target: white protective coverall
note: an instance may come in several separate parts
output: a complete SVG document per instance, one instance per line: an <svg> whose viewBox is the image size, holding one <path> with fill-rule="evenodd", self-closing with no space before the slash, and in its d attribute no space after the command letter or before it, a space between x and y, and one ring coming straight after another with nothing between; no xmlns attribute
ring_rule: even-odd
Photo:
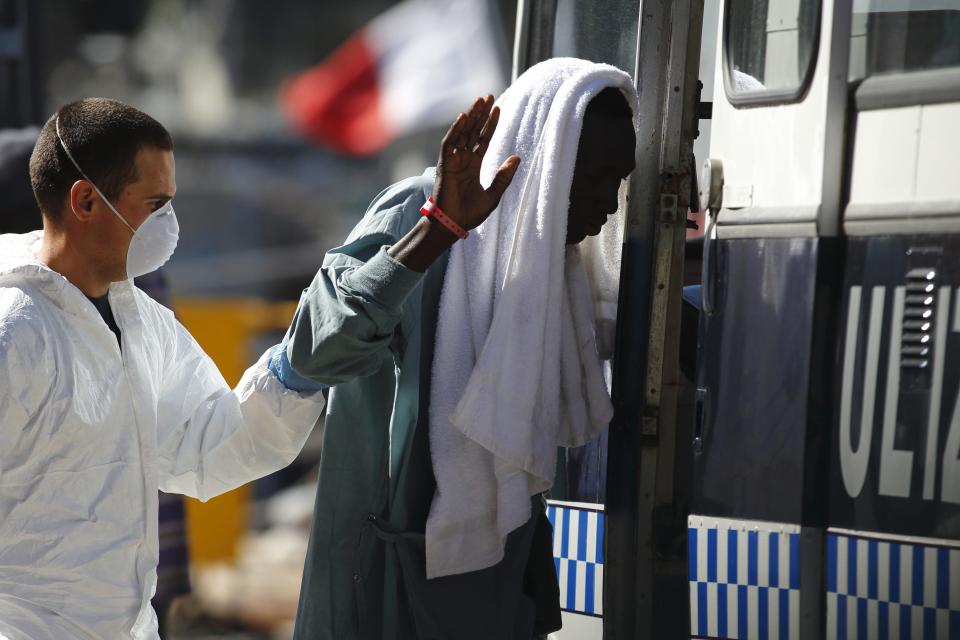
<svg viewBox="0 0 960 640"><path fill-rule="evenodd" d="M216 367L172 313L127 281L112 284L108 298L122 335L122 348L96 309L78 288L37 260L42 234L0 235L0 640L157 639L157 618L149 602L155 590L158 555L157 490L180 493L205 500L285 466L294 459L324 407L321 393L303 394L286 389L267 367L267 355L247 371L235 390L231 390Z"/></svg>

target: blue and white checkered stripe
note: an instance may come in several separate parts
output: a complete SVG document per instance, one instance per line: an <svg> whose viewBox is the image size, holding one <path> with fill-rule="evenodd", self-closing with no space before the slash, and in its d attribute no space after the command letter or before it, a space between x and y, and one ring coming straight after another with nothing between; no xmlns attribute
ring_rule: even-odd
<svg viewBox="0 0 960 640"><path fill-rule="evenodd" d="M553 527L553 552L560 590L560 606L564 611L602 617L603 574L603 546L604 516L601 505L592 505L549 501L547 515Z"/></svg>
<svg viewBox="0 0 960 640"><path fill-rule="evenodd" d="M798 640L800 631L800 527L796 525L690 516L688 520L688 552L691 618L691 636L698 637L742 639Z"/></svg>
<svg viewBox="0 0 960 640"><path fill-rule="evenodd" d="M942 546L933 541L915 539L864 537L863 533L838 530L829 530L826 543L827 575L827 638L831 640L960 640L960 545Z"/></svg>

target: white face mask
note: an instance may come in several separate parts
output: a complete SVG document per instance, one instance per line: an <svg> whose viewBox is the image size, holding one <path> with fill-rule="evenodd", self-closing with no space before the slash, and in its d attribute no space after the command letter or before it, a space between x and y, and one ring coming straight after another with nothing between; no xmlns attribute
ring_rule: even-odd
<svg viewBox="0 0 960 640"><path fill-rule="evenodd" d="M126 259L126 275L129 280L154 271L167 262L174 252L178 242L179 226L171 200L152 213L138 228L134 229L83 171L63 142L59 129L58 118L55 124L58 139L68 157L80 173L91 185L111 210L132 232L133 236L128 247Z"/></svg>
<svg viewBox="0 0 960 640"><path fill-rule="evenodd" d="M155 271L167 262L174 252L178 242L179 226L171 201L156 210L135 230L126 221L106 198L97 190L110 208L133 232L133 236L128 247L126 261L127 278L132 279Z"/></svg>

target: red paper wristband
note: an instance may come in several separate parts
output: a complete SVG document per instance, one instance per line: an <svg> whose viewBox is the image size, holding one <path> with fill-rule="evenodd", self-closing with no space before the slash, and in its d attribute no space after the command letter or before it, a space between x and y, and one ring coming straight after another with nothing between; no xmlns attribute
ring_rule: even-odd
<svg viewBox="0 0 960 640"><path fill-rule="evenodd" d="M433 201L431 196L426 202L421 209L421 214L427 217L432 217L439 222L450 231L461 239L466 239L470 233L465 230L442 211Z"/></svg>

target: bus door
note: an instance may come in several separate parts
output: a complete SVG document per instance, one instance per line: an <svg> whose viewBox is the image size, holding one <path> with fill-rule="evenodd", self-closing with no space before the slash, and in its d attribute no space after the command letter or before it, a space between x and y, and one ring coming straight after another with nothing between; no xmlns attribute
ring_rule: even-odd
<svg viewBox="0 0 960 640"><path fill-rule="evenodd" d="M605 507L608 436L605 432L582 448L560 450L556 479L548 503L548 515L554 530L554 559L559 582L563 629L554 636L559 640L573 639L600 640L603 636L604 596L604 542L606 526ZM514 79L536 63L553 57L568 56L609 63L634 75L640 0L613 0L596 6L572 0L523 0L519 2L513 67Z"/></svg>
<svg viewBox="0 0 960 640"><path fill-rule="evenodd" d="M615 416L608 432L585 447L564 453L547 511L554 528L554 549L564 626L556 638L584 640L676 637L687 632L685 510L677 501L677 460L687 449L688 435L679 440L677 409L680 392L678 350L687 212L696 197L691 151L697 134L698 74L704 2L697 0L645 0L607 0L587 3L576 0L520 0L518 10L513 75L550 57L573 56L612 64L632 74L638 88L641 106L636 169L622 195L623 242L616 346L611 373ZM678 471L685 479L689 468Z"/></svg>
<svg viewBox="0 0 960 640"><path fill-rule="evenodd" d="M954 0L854 0L853 5L849 75L851 94L849 173L843 227L847 240L834 366L835 404L831 442L829 529L826 538L826 638L960 638L960 348L960 186L957 153L960 148L960 4Z"/></svg>
<svg viewBox="0 0 960 640"><path fill-rule="evenodd" d="M719 19L710 152L700 180L703 206L710 210L705 239L697 379L697 412L692 441L694 474L687 532L690 636L700 638L822 638L822 559L826 521L830 402L833 323L838 311L842 250L840 228L850 10L843 0L724 0Z"/></svg>

